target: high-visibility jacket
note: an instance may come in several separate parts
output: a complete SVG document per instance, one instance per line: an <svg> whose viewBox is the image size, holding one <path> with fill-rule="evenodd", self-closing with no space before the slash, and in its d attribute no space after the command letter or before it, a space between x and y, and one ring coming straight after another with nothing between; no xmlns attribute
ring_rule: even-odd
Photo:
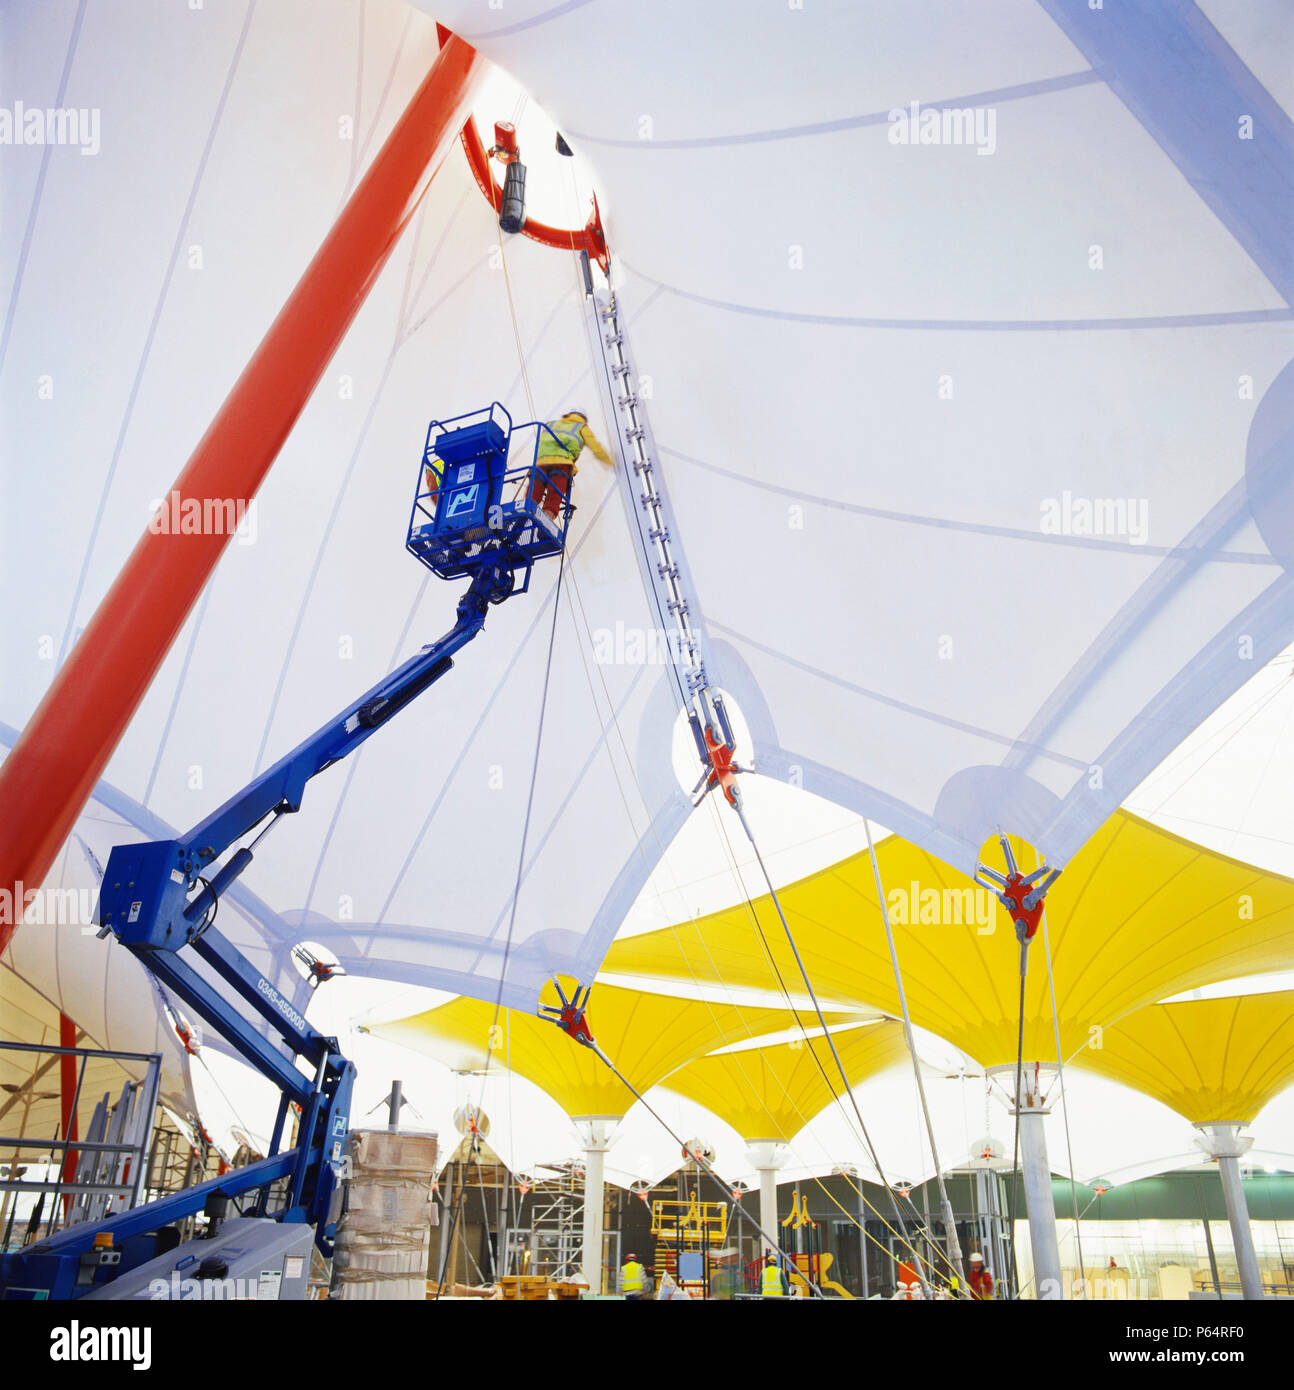
<svg viewBox="0 0 1294 1390"><path fill-rule="evenodd" d="M766 1264L763 1269L761 1279L761 1292L763 1296L784 1296L783 1278L781 1269L775 1264Z"/></svg>
<svg viewBox="0 0 1294 1390"><path fill-rule="evenodd" d="M622 1268L622 1291L627 1294L643 1292L645 1271L643 1265L636 1261L628 1261Z"/></svg>
<svg viewBox="0 0 1294 1390"><path fill-rule="evenodd" d="M582 421L564 418L547 422L546 428L540 430L537 457L541 464L548 460L572 466L572 473L576 471L574 465L585 445L582 432L586 427Z"/></svg>

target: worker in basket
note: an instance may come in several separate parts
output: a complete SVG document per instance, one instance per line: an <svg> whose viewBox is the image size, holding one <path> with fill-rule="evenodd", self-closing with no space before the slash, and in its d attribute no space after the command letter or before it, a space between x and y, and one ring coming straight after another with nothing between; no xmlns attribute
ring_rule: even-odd
<svg viewBox="0 0 1294 1390"><path fill-rule="evenodd" d="M533 476L530 495L531 500L540 504L549 517L557 518L563 501L569 497L572 479L578 470L576 461L586 446L604 464L614 467L614 461L589 428L587 413L580 410L569 410L557 419L548 421L539 433L537 456L537 471Z"/></svg>

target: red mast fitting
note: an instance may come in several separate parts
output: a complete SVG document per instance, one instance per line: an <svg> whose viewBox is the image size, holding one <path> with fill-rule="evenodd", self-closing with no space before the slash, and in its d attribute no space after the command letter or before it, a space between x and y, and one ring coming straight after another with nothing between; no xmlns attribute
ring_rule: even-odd
<svg viewBox="0 0 1294 1390"><path fill-rule="evenodd" d="M501 206L505 190L497 184L490 166L491 157L507 165L517 162L519 155L514 129L506 122L495 122L495 144L487 152L473 117L469 117L462 128L460 137L472 172L485 198L496 212ZM590 217L584 228L577 230L554 228L527 216L519 228L519 233L554 249L586 251L605 273L610 273L607 249L597 199L594 195Z"/></svg>

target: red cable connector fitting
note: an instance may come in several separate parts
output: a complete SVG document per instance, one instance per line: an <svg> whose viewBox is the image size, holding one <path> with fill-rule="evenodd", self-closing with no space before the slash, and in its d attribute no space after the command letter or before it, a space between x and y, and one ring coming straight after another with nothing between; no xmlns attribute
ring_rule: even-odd
<svg viewBox="0 0 1294 1390"><path fill-rule="evenodd" d="M1040 923L1044 907L1044 898L1041 894L1034 895L1034 905L1030 909L1023 904L1030 895L1030 886L1026 882L1025 877L1017 872L1008 876L1006 886L999 895L1015 926L1018 938L1027 943L1032 940Z"/></svg>
<svg viewBox="0 0 1294 1390"><path fill-rule="evenodd" d="M711 728L707 725L703 731L711 768L706 787L707 791L719 787L730 804L736 806L736 796L733 789L738 769L733 766L735 750L716 738Z"/></svg>
<svg viewBox="0 0 1294 1390"><path fill-rule="evenodd" d="M974 881L995 894L1010 916L1022 947L1031 942L1041 921L1046 893L1061 871L1044 864L1029 874L1022 874L1018 869L1010 843L1006 835L1001 833L1000 839L1007 872L1003 873L981 862L977 867Z"/></svg>
<svg viewBox="0 0 1294 1390"><path fill-rule="evenodd" d="M556 1021L563 1031L576 1040L587 1044L593 1041L592 1034L582 1009L578 1009L573 1005L569 1005L560 1011L559 1017Z"/></svg>
<svg viewBox="0 0 1294 1390"><path fill-rule="evenodd" d="M592 986L576 987L570 999L566 997L559 982L554 977L552 982L560 1001L560 1005L540 1005L538 1012L540 1017L552 1022L574 1040L588 1047L597 1047L585 1014Z"/></svg>

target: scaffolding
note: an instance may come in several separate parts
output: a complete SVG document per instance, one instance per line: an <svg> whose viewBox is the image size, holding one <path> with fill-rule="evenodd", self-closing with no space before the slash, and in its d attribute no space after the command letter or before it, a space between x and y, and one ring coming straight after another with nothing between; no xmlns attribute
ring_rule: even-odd
<svg viewBox="0 0 1294 1390"><path fill-rule="evenodd" d="M710 1292L711 1257L726 1244L730 1209L727 1203L716 1201L700 1201L697 1191L692 1191L685 1200L654 1200L651 1204L651 1233L656 1242L655 1259L658 1278L668 1273L682 1289L697 1298L707 1298Z"/></svg>
<svg viewBox="0 0 1294 1390"><path fill-rule="evenodd" d="M577 1163L553 1165L554 1177L539 1180L518 1205L517 1224L507 1230L503 1275L527 1274L555 1280L573 1278L579 1274L582 1265L583 1221L585 1187L583 1170Z"/></svg>

